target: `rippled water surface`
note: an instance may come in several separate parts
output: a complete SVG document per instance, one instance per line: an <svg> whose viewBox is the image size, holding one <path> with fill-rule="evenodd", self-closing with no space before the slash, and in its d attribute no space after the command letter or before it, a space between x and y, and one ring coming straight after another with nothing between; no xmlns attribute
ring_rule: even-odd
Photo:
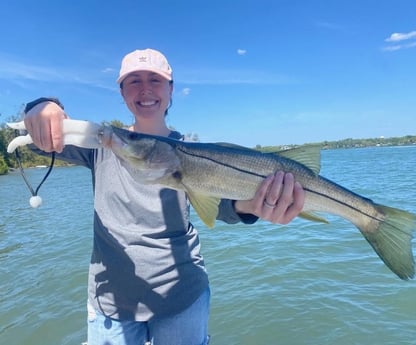
<svg viewBox="0 0 416 345"><path fill-rule="evenodd" d="M330 224L326 225L297 220L286 226L276 226L261 221L252 226L218 224L214 230L209 230L194 216L193 220L200 232L204 255L211 281L212 299L210 330L213 345L248 344L340 345L363 344L416 344L416 282L400 280L387 269L355 227L340 218L329 216ZM16 172L0 178L0 344L31 344L36 345L79 344L86 340L86 282L92 235L92 195L89 171L81 167L55 168L40 192L45 204L33 211L28 204L29 195L20 175ZM322 174L340 184L380 203L416 212L416 147L393 147L322 151ZM35 185L41 178L46 169L31 169L26 172Z"/></svg>

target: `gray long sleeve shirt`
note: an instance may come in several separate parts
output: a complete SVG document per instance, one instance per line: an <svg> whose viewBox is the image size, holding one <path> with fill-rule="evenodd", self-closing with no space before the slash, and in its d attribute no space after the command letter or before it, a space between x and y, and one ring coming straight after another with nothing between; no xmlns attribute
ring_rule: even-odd
<svg viewBox="0 0 416 345"><path fill-rule="evenodd" d="M91 168L94 191L94 237L93 249L89 271L88 292L89 301L95 309L112 318L123 320L146 321L154 317L162 317L177 314L191 305L209 285L208 279L200 249L198 233L189 220L189 203L184 192L177 191L158 185L146 185L134 180L110 149L84 149L68 145L57 158ZM257 218L250 215L239 215L235 213L231 200L222 200L217 218L231 224L241 221L252 224Z"/></svg>

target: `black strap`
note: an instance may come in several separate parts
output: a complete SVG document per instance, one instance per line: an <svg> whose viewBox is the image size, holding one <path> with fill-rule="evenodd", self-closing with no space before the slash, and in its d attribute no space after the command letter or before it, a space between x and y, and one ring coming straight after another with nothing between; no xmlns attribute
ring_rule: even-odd
<svg viewBox="0 0 416 345"><path fill-rule="evenodd" d="M28 112L37 105L44 102L51 102L55 103L63 109L65 109L64 108L63 104L59 101L59 99L52 97L41 97L37 99L26 104L24 111L25 115Z"/></svg>
<svg viewBox="0 0 416 345"><path fill-rule="evenodd" d="M55 161L55 152L52 152L51 157L51 162L50 164L47 172L40 183L39 184L35 191L28 180L23 168L21 161L21 157L18 149L16 149L15 152L16 159L19 167L19 170L24 180L24 181L32 195L33 196L37 196L39 190L43 183L44 183L51 172Z"/></svg>

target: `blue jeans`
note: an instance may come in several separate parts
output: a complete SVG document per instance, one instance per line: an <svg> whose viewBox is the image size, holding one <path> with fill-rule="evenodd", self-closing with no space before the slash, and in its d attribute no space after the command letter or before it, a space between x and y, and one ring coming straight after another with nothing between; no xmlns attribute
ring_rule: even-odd
<svg viewBox="0 0 416 345"><path fill-rule="evenodd" d="M209 341L208 330L208 324L210 297L210 291L208 287L202 294L191 306L182 312L171 317L163 318L155 318L147 322L127 321L116 320L109 318L94 310L89 305L88 320L88 345L195 345L207 345Z"/></svg>

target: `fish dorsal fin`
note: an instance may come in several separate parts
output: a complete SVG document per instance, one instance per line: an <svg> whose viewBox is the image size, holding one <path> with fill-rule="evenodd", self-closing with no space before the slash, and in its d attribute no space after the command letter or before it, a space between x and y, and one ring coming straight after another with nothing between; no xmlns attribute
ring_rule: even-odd
<svg viewBox="0 0 416 345"><path fill-rule="evenodd" d="M254 152L258 152L256 150L243 146L236 144L224 142L217 142L216 145L226 148L236 149Z"/></svg>
<svg viewBox="0 0 416 345"><path fill-rule="evenodd" d="M216 197L209 196L192 192L187 190L187 194L191 204L195 211L203 222L209 227L213 228L218 214L219 206L221 199Z"/></svg>
<svg viewBox="0 0 416 345"><path fill-rule="evenodd" d="M319 174L321 165L320 164L320 155L321 147L318 145L305 145L295 148L293 148L277 152L275 153L279 155L296 161L306 166L310 169L316 174Z"/></svg>

